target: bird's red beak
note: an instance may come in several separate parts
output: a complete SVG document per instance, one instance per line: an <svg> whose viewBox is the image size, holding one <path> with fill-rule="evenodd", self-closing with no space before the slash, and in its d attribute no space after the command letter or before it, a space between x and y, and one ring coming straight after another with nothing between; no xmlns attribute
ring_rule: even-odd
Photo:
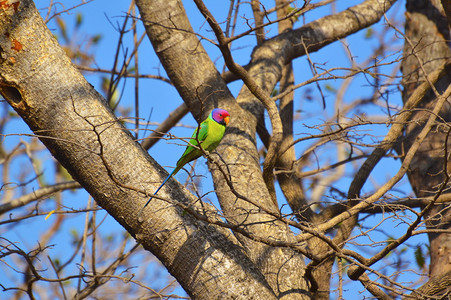
<svg viewBox="0 0 451 300"><path fill-rule="evenodd" d="M227 126L229 122L229 116L225 116L227 117L224 117L224 121L226 125Z"/></svg>

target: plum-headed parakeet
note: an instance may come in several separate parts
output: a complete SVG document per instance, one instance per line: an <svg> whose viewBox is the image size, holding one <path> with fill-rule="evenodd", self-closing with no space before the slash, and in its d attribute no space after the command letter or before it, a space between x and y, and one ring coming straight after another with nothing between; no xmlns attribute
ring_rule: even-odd
<svg viewBox="0 0 451 300"><path fill-rule="evenodd" d="M225 129L228 124L230 116L227 110L217 108L212 110L207 119L201 123L199 127L194 132L184 152L178 161L175 168L157 189L151 198L147 202L142 209L143 210L157 193L163 187L167 180L177 173L184 165L200 157L203 153L201 149L200 150L198 140L201 146L204 151L209 152L213 151L218 146L224 135Z"/></svg>

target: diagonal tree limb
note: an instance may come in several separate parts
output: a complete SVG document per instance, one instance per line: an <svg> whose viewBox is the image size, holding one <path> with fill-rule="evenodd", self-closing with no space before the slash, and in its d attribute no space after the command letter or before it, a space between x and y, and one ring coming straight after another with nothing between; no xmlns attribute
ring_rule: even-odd
<svg viewBox="0 0 451 300"><path fill-rule="evenodd" d="M282 121L283 131L283 140L282 138L280 149L288 149L280 153L276 162L276 170L293 170L296 161L295 150L293 143L293 134L294 106L293 104L294 92L290 92L281 98L279 104L280 116ZM301 180L295 172L284 174L280 173L276 175L282 191L293 212L300 215L303 220L311 221L313 214L312 210L308 207L302 186ZM290 1L282 0L276 0L276 7L284 7L286 8L277 10L277 18L283 20L279 22L279 33L283 33L292 29L294 19L283 19L284 16L288 14L289 10L287 5ZM294 77L291 62L283 67L280 82L280 93L283 93L294 85Z"/></svg>
<svg viewBox="0 0 451 300"><path fill-rule="evenodd" d="M69 182L58 183L54 185L42 188L20 197L12 200L4 204L0 205L0 215L16 208L24 206L31 202L36 201L43 198L48 197L54 193L69 189L74 189L82 187L78 182L73 181Z"/></svg>
<svg viewBox="0 0 451 300"><path fill-rule="evenodd" d="M395 122L392 126L384 139L366 160L354 177L349 189L348 194L348 199L354 199L360 195L360 191L369 176L371 172L380 160L399 140L404 128L404 125L409 119L413 113L413 109L419 105L425 94L429 91L431 87L430 83L434 84L443 76L448 73L451 66L451 61L448 61L428 76L428 81L422 83L412 94L398 115ZM322 218L326 220L332 218L337 205L327 207L321 214Z"/></svg>
<svg viewBox="0 0 451 300"><path fill-rule="evenodd" d="M406 154L400 169L390 180L374 193L363 201L354 200L359 203L351 207L345 212L317 226L318 230L322 231L326 231L340 223L350 218L353 218L362 210L367 208L377 201L405 175L414 156L420 145L432 127L440 109L441 109L446 100L451 94L451 85L449 85L446 91L441 96L429 117L427 123L417 137L413 145ZM298 238L305 238L302 233ZM390 132L386 135L392 137Z"/></svg>
<svg viewBox="0 0 451 300"><path fill-rule="evenodd" d="M262 210L260 206L279 215L278 211L272 200L261 174L255 143L255 134L256 122L248 111L237 104L211 60L204 50L197 37L193 32L180 1L173 0L149 1L137 1L148 36L168 75L192 113L197 117L202 113L206 115L212 107L223 107L231 113L231 121L221 144L216 150L224 167L229 173L230 180L233 184L234 193L214 164L210 163L217 195L227 221L234 225L242 226L251 233L259 234L263 232L267 235L283 241L294 240L294 236L287 226ZM301 277L304 264L302 256L291 250L283 250L254 241L235 233L240 240L247 254L264 275L275 294L282 294L284 299L304 297L307 282ZM258 207L245 200L246 196L260 205ZM292 269L302 270L298 273L292 273ZM296 291L285 295L283 291ZM280 270L278 274L273 273L274 269ZM244 200L236 195L243 195Z"/></svg>
<svg viewBox="0 0 451 300"><path fill-rule="evenodd" d="M219 48L229 69L230 70L239 76L251 93L262 102L266 109L270 118L272 127L272 134L269 146L265 160L263 164L263 177L275 206L278 207L275 191L273 171L282 139L282 124L277 107L270 97L268 92L262 89L247 71L239 65L235 63L229 48L229 39L224 36L221 28L207 8L201 0L194 0L200 11L204 16L217 37L219 44Z"/></svg>
<svg viewBox="0 0 451 300"><path fill-rule="evenodd" d="M205 298L235 298L242 295L257 293L258 297L275 299L275 295L260 272L245 254L229 230L209 224L196 218L173 205L162 201L153 201L145 212L146 221L139 223L136 213L149 197L145 192L161 181L166 172L135 142L133 138L115 117L104 100L83 77L67 57L51 32L47 28L32 1L22 0L16 9L7 6L0 10L0 34L6 38L0 39L1 55L6 58L0 62L0 93L25 121L33 131L39 133L41 140L56 158L69 172L93 197L96 201L148 250L153 252L176 278L189 294L200 299ZM196 199L174 180L160 195L188 203ZM23 49L11 48L12 38L23 45ZM193 204L201 213L204 208Z"/></svg>

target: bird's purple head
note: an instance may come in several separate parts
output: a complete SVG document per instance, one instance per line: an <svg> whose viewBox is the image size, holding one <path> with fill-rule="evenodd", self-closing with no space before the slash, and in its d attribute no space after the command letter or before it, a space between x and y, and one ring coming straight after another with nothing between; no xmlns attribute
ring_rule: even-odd
<svg viewBox="0 0 451 300"><path fill-rule="evenodd" d="M228 125L230 116L228 112L229 111L227 111L223 109L215 108L217 109L213 109L210 115L211 118L218 123L223 125L226 126Z"/></svg>

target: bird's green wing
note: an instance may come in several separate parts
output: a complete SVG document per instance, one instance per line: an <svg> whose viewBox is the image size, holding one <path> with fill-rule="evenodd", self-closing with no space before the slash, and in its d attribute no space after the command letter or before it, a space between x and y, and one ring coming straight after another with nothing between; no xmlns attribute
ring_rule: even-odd
<svg viewBox="0 0 451 300"><path fill-rule="evenodd" d="M152 199L171 177L177 173L185 164L199 157L203 154L202 150L198 149L199 141L204 150L209 152L214 150L218 146L224 135L225 131L225 125L217 122L213 120L210 113L209 118L202 122L199 126L194 132L189 142L189 143L181 157L177 162L176 167L166 178L163 182L157 189L153 195L147 202L140 211L138 215L140 215L144 209Z"/></svg>
<svg viewBox="0 0 451 300"><path fill-rule="evenodd" d="M195 145L197 145L197 141L198 140L201 142L203 142L207 137L209 130L210 119L207 119L201 123L199 127L195 130L190 141L190 144ZM198 130L199 132L197 135L196 133ZM197 140L196 139L196 134L197 136Z"/></svg>
<svg viewBox="0 0 451 300"><path fill-rule="evenodd" d="M197 141L203 142L207 138L209 125L208 119L203 122L200 125L194 132L185 151L180 158L177 163L176 167L166 178L163 182L157 189L154 194L154 195L163 187L170 177L174 175L187 163L201 156L203 152L197 148L198 143ZM147 202L141 210L142 211L148 204L152 199L153 195ZM199 131L199 133L196 132Z"/></svg>
<svg viewBox="0 0 451 300"><path fill-rule="evenodd" d="M203 121L200 125L194 132L185 151L177 162L176 167L174 171L174 175L187 163L201 156L202 152L198 147L198 141L202 142L206 139L208 135L209 125L208 119Z"/></svg>

